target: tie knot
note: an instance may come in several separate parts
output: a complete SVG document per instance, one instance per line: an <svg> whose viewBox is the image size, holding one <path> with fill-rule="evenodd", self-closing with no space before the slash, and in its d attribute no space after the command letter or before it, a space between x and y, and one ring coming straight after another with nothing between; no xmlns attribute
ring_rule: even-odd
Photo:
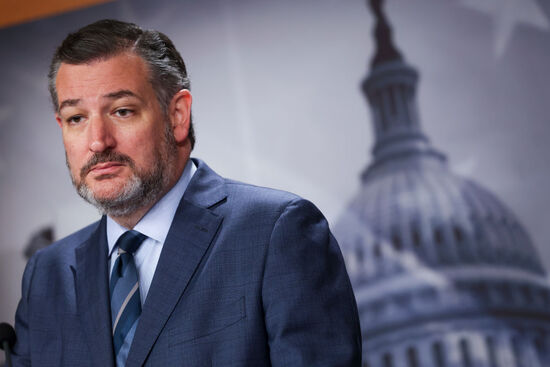
<svg viewBox="0 0 550 367"><path fill-rule="evenodd" d="M147 237L143 234L137 231L133 230L129 230L122 234L115 244L118 246L118 254L127 253L132 254L138 249L141 244Z"/></svg>

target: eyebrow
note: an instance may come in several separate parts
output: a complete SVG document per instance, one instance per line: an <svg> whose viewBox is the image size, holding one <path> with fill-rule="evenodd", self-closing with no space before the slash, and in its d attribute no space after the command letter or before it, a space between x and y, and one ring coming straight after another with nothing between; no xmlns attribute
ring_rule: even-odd
<svg viewBox="0 0 550 367"><path fill-rule="evenodd" d="M129 90L118 90L120 91L113 92L102 96L102 98L105 98L114 100L126 97L134 97L140 99L138 100L142 100L138 95L133 92ZM75 106L79 104L81 100L79 99L67 99L62 102L59 106L58 112L59 111L65 107Z"/></svg>
<svg viewBox="0 0 550 367"><path fill-rule="evenodd" d="M80 101L80 99L66 99L68 100L64 100L59 106L58 111L60 111L65 107L73 106L77 105Z"/></svg>
<svg viewBox="0 0 550 367"><path fill-rule="evenodd" d="M120 90L115 92L114 92L104 95L103 98L114 99L119 99L125 97L133 97L137 98L141 100L141 98L133 92L129 90Z"/></svg>

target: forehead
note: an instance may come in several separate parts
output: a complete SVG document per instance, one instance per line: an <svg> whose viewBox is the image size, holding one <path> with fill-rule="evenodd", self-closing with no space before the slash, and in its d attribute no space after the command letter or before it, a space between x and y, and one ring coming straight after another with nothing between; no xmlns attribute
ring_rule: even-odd
<svg viewBox="0 0 550 367"><path fill-rule="evenodd" d="M106 59L102 59L78 65L62 63L59 68L56 79L56 88L59 102L65 99L84 99L97 97L123 89L132 91L137 94L146 94L151 87L149 80L149 73L146 65L142 58L135 54L129 52L116 55Z"/></svg>

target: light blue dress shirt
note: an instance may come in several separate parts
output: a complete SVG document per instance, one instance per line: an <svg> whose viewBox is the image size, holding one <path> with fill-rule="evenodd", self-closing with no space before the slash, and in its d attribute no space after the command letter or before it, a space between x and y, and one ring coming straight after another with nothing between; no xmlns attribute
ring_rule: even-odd
<svg viewBox="0 0 550 367"><path fill-rule="evenodd" d="M180 178L171 190L156 203L136 225L133 229L140 232L148 237L141 245L134 255L134 258L139 277L140 287L139 286L142 307L146 299L161 252L170 227L181 199L192 177L196 170L195 164L189 159ZM110 274L118 256L118 254L114 247L117 240L128 229L120 225L108 216L107 219L107 238L109 250Z"/></svg>

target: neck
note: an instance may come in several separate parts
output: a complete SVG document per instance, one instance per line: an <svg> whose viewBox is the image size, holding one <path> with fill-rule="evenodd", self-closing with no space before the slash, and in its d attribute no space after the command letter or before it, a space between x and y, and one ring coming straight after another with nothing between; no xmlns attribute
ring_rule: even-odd
<svg viewBox="0 0 550 367"><path fill-rule="evenodd" d="M135 226L145 215L156 203L156 202L151 205L147 207L141 208L133 212L132 214L123 216L110 216L115 222L129 230L133 229Z"/></svg>

